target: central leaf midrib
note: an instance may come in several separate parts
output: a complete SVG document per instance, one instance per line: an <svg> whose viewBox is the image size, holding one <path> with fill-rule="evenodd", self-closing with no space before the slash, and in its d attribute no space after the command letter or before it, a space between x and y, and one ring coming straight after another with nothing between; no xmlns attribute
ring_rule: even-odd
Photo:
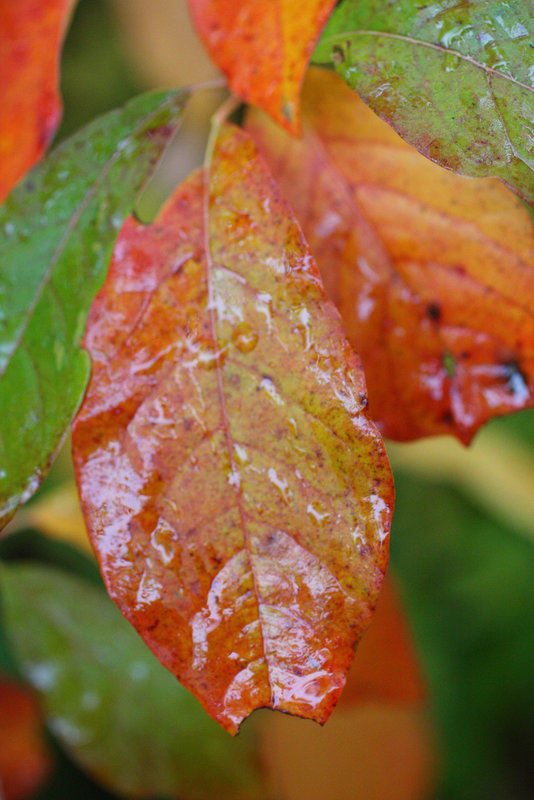
<svg viewBox="0 0 534 800"><path fill-rule="evenodd" d="M211 336L213 341L217 380L218 396L221 409L224 432L232 474L239 474L234 456L234 442L231 431L224 389L223 373L219 353L219 342L217 330L217 321L213 299L213 285L212 278L214 267L210 243L210 196L212 152L209 152L204 171L203 216L204 248L206 260L207 290L207 310L209 315ZM261 609L262 603L255 569L251 551L250 538L246 517L243 505L241 484L234 492L244 539L244 548L246 552L252 576L258 611L258 618L262 641L262 650L267 668L267 677L272 700L273 693L270 673L269 658L266 646L266 637L264 632Z"/></svg>
<svg viewBox="0 0 534 800"><path fill-rule="evenodd" d="M490 75L491 74L508 81L529 92L534 95L534 88L505 73L495 69L472 57L455 50L430 42L429 42L406 35L386 31L358 29L344 32L327 37L322 44L326 45L336 43L340 41L345 41L348 37L365 36L382 37L406 42L415 46L425 47L436 51L444 55L453 55Z"/></svg>

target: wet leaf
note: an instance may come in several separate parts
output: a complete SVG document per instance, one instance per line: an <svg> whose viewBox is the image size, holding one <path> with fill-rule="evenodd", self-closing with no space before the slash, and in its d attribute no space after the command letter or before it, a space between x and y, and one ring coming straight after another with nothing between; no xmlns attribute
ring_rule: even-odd
<svg viewBox="0 0 534 800"><path fill-rule="evenodd" d="M215 798L248 798L260 796L258 776L252 763L253 741L246 734L232 741L205 713L195 700L156 660L102 590L52 567L10 564L0 568L0 594L6 629L26 678L39 694L48 726L75 760L96 779L110 789L128 797L178 796L184 800L211 800Z"/></svg>
<svg viewBox="0 0 534 800"><path fill-rule="evenodd" d="M0 0L0 64L2 75L0 86L0 203L23 175L40 159L54 134L60 120L60 101L58 93L60 48L74 0Z"/></svg>
<svg viewBox="0 0 534 800"><path fill-rule="evenodd" d="M298 132L300 125L300 111L299 94L307 65L323 26L335 4L335 0L239 0L189 0L190 10L197 29L213 60L226 75L231 90L245 101L257 105L272 116L277 122L292 132Z"/></svg>
<svg viewBox="0 0 534 800"><path fill-rule="evenodd" d="M92 381L73 430L74 457L86 521L110 594L161 661L199 698L212 715L232 733L254 708L267 706L324 721L335 703L353 655L353 645L369 621L386 565L393 492L389 468L380 437L364 411L367 401L361 365L343 336L339 315L324 294L316 268L296 224L247 134L226 125L217 141L209 170L192 175L178 190L155 223L147 228L130 219L120 235L107 281L92 308L85 341L93 361Z"/></svg>
<svg viewBox="0 0 534 800"><path fill-rule="evenodd" d="M89 306L104 277L113 244L124 219L134 205L136 192L143 186L174 129L186 96L182 93L152 93L137 98L122 109L103 116L60 146L28 175L0 208L0 258L2 266L0 277L0 479L0 519L4 524L17 507L34 493L81 400L89 375L89 359L79 346Z"/></svg>
<svg viewBox="0 0 534 800"><path fill-rule="evenodd" d="M23 800L33 797L46 780L51 770L51 758L44 741L41 718L35 699L29 690L20 684L0 675L0 796L5 800Z"/></svg>
<svg viewBox="0 0 534 800"><path fill-rule="evenodd" d="M499 177L533 205L534 201L534 7L529 0L507 3L496 0L479 0L473 3L442 0L428 4L407 0L344 0L329 20L316 60L334 62L337 70L373 109L423 154L445 166L468 175Z"/></svg>
<svg viewBox="0 0 534 800"><path fill-rule="evenodd" d="M249 116L248 125L299 220L316 259L329 294L341 311L350 341L361 356L369 389L370 413L385 435L400 441L438 433L453 433L466 443L488 418L534 405L534 228L523 203L496 180L459 177L431 163L407 145L331 72L314 69L304 93L304 141L294 141L257 112Z"/></svg>

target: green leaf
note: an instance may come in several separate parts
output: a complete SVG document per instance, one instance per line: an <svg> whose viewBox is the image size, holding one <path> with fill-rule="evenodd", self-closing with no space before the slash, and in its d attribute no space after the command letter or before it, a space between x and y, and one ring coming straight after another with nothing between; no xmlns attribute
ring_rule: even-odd
<svg viewBox="0 0 534 800"><path fill-rule="evenodd" d="M199 800L228 797L233 799L259 796L259 779L251 760L254 753L252 739L244 733L234 740L211 720L198 703L155 658L102 590L57 569L34 564L14 564L0 568L2 610L5 615L5 627L25 677L40 695L49 727L78 763L108 788L131 797L163 796Z"/></svg>
<svg viewBox="0 0 534 800"><path fill-rule="evenodd" d="M186 92L157 92L140 96L121 109L105 115L61 145L26 177L0 209L0 526L35 492L82 398L90 372L88 355L79 346L91 301L103 281L117 233L134 205L136 195L146 182L176 126L187 96Z"/></svg>
<svg viewBox="0 0 534 800"><path fill-rule="evenodd" d="M325 30L322 41L314 57L315 61L334 61L337 70L374 110L387 121L410 143L431 159L456 171L470 175L499 177L530 203L534 202L534 6L530 0L517 0L513 4L496 0L478 0L469 3L446 0L425 3L418 0L346 0L336 9Z"/></svg>

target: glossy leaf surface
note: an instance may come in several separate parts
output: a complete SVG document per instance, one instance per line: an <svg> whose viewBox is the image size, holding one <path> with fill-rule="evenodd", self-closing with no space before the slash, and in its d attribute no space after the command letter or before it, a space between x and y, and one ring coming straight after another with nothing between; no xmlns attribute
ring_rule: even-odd
<svg viewBox="0 0 534 800"><path fill-rule="evenodd" d="M0 594L6 629L26 678L39 694L48 726L77 762L102 784L127 797L179 797L185 800L211 800L215 798L250 798L260 796L258 777L252 764L253 742L246 734L234 741L222 732L187 691L159 664L102 590L57 569L34 564L20 565L3 565L0 571Z"/></svg>
<svg viewBox="0 0 534 800"><path fill-rule="evenodd" d="M367 108L334 73L314 69L304 93L304 139L297 143L257 113L249 117L248 126L300 221L330 295L342 313L349 339L362 358L369 390L370 412L385 436L401 440L451 432L467 443L480 425L492 417L534 405L534 229L526 206L497 180L476 180L454 175L422 157Z"/></svg>
<svg viewBox="0 0 534 800"><path fill-rule="evenodd" d="M255 104L271 115L279 123L294 133L300 129L300 90L305 71L321 30L335 4L335 0L250 0L189 0L191 13L197 29L213 60L226 75L231 90L247 102Z"/></svg>
<svg viewBox="0 0 534 800"><path fill-rule="evenodd" d="M338 71L378 114L390 123L410 143L431 159L458 172L474 176L494 176L502 179L529 202L534 205L534 5L528 0L506 3L496 0L479 0L472 2L441 0L427 4L408 0L344 0L331 17L316 57L319 61L333 60Z"/></svg>
<svg viewBox="0 0 534 800"><path fill-rule="evenodd" d="M29 689L0 675L0 796L5 800L25 800L34 796L49 775L51 768L51 757L45 744L39 710L35 699Z"/></svg>
<svg viewBox="0 0 534 800"><path fill-rule="evenodd" d="M61 145L26 177L0 208L0 259L2 266L0 276L0 521L5 522L18 506L33 494L80 402L89 376L89 359L79 345L90 304L105 275L114 241L126 215L132 210L137 191L144 185L175 127L185 99L185 94L151 93L135 99L123 109L107 114Z"/></svg>
<svg viewBox="0 0 534 800"><path fill-rule="evenodd" d="M74 0L0 0L0 65L2 76L0 83L0 203L23 175L41 158L59 123L60 115L60 101L58 93L60 48L63 36Z"/></svg>
<svg viewBox="0 0 534 800"><path fill-rule="evenodd" d="M343 336L340 317L325 295L318 274L299 229L247 134L226 125L217 141L210 168L184 182L153 226L143 227L131 219L120 234L107 281L92 308L85 341L94 363L91 384L73 430L74 461L87 523L110 594L161 661L199 698L212 715L232 733L254 708L268 706L324 722L336 701L353 655L353 645L369 621L386 566L393 490L383 443L365 411L367 401L361 365Z"/></svg>

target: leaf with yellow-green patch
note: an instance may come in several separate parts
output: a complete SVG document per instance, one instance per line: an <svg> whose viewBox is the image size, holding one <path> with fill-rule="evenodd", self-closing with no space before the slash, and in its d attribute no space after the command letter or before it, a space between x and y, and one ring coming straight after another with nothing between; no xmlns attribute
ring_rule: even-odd
<svg viewBox="0 0 534 800"><path fill-rule="evenodd" d="M130 219L121 232L107 280L92 307L85 342L92 358L92 380L73 428L73 447L79 488L88 527L110 594L160 660L199 698L211 715L232 733L256 707L266 706L322 721L328 717L343 686L355 643L371 618L387 562L394 488L383 444L366 411L367 399L361 364L345 339L339 315L326 295L300 230L248 135L226 124L218 136L206 170L194 173L176 192L154 223L147 228Z"/></svg>
<svg viewBox="0 0 534 800"><path fill-rule="evenodd" d="M458 172L477 177L492 176L500 178L530 203L534 205L534 7L529 0L506 3L496 0L478 0L474 3L440 0L427 4L409 0L345 0L336 9L329 21L314 59L323 62L332 61L339 73L381 117L387 121L411 144L431 159Z"/></svg>

